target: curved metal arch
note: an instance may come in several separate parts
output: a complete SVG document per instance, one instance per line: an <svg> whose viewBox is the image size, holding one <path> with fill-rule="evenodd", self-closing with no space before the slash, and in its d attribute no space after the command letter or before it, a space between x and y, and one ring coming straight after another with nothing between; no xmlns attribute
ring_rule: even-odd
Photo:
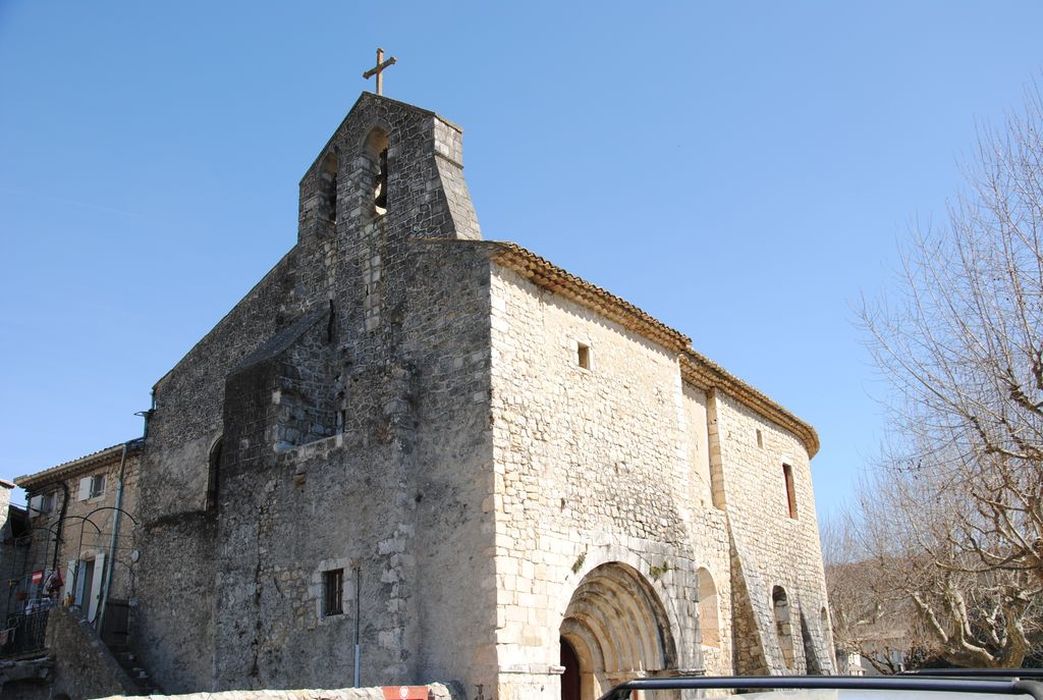
<svg viewBox="0 0 1043 700"><path fill-rule="evenodd" d="M58 538L60 541L64 541L55 529L60 523L56 523L48 527L38 526L29 526L27 533L15 539L24 541L31 545L33 540L33 535L31 534L35 531L43 531ZM45 554L45 561L50 547L50 537L48 537L46 541Z"/></svg>
<svg viewBox="0 0 1043 700"><path fill-rule="evenodd" d="M135 527L139 526L137 519L128 511L122 508L115 506L99 506L88 513L85 517L88 519L93 515L98 512L106 510L111 510L118 511L130 519L134 523Z"/></svg>
<svg viewBox="0 0 1043 700"><path fill-rule="evenodd" d="M58 521L47 527L39 526L30 526L27 535L23 535L22 538L27 538L30 545L32 544L33 538L31 533L35 531L43 531L48 533L48 537L45 542L44 557L44 567L46 570L51 544L51 535L55 540L55 551L57 551L60 544L66 541L60 534L62 522ZM26 562L29 561L27 557Z"/></svg>
<svg viewBox="0 0 1043 700"><path fill-rule="evenodd" d="M65 515L66 519L73 519L82 520L88 522L95 527L99 534L101 534L100 527L95 523L85 516L69 515ZM81 527L82 530L82 524Z"/></svg>
<svg viewBox="0 0 1043 700"><path fill-rule="evenodd" d="M82 551L82 544L84 525L85 523L89 523L96 529L96 533L100 538L102 532L98 524L91 520L88 513L88 516L65 516L68 518L74 518L82 520L79 538L75 554L78 560Z"/></svg>
<svg viewBox="0 0 1043 700"><path fill-rule="evenodd" d="M38 530L49 532L51 535L57 534L54 528L59 524L55 522L55 524L48 527L38 526L31 526L28 528L30 532ZM25 537L29 535L23 535L20 539Z"/></svg>

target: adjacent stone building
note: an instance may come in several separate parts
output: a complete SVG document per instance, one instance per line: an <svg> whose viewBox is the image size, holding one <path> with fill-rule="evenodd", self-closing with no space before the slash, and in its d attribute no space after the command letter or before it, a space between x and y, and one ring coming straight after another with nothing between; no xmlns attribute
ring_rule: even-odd
<svg viewBox="0 0 1043 700"><path fill-rule="evenodd" d="M0 478L0 622L6 629L6 621L9 614L20 609L18 593L25 579L27 554L32 542L26 509L11 503L11 495L16 484Z"/></svg>
<svg viewBox="0 0 1043 700"><path fill-rule="evenodd" d="M301 180L298 241L290 251L156 386L146 436L135 455L132 642L154 678L168 692L260 687L343 687L358 679L363 685L456 681L468 698L594 698L611 684L631 677L702 673L831 672L833 663L810 468L819 440L810 426L692 349L688 338L624 301L514 244L483 240L463 176L462 130L432 112L364 92ZM19 481L32 491L40 476Z"/></svg>
<svg viewBox="0 0 1043 700"><path fill-rule="evenodd" d="M55 604L79 607L89 622L101 621L100 611L109 603L110 623L117 623L119 637L126 636L130 601L136 597L134 576L137 562L138 480L142 440L133 440L125 444L116 445L29 476L18 477L15 482L29 494L28 515L33 534L22 577L16 588L31 609L43 599L50 596ZM48 580L53 574L58 574L61 588L59 593L48 590Z"/></svg>

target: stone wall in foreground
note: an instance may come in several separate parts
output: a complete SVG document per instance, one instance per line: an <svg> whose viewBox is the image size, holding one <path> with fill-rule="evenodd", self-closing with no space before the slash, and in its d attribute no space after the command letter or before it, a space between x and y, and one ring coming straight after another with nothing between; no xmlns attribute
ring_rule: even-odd
<svg viewBox="0 0 1043 700"><path fill-rule="evenodd" d="M46 642L49 653L54 663L54 672L50 682L50 697L59 697L62 693L71 698L94 698L106 693L122 691L128 693L136 692L137 688L134 682L121 667L97 634L85 620L63 608L55 608L49 613Z"/></svg>
<svg viewBox="0 0 1043 700"><path fill-rule="evenodd" d="M419 696L418 691L422 688L426 688L428 700L461 700L463 696L456 690L440 683L434 683L430 685L401 688L353 688L331 689L269 690L236 690L210 693L206 692L177 695L151 695L149 700L383 700L388 697L407 697L411 699ZM123 700L127 696L116 695L98 700ZM399 693L403 689L407 691L406 696Z"/></svg>

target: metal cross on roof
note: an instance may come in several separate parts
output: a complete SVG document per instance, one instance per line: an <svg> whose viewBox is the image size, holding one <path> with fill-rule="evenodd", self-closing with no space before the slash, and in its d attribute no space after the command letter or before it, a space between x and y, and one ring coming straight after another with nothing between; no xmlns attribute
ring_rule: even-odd
<svg viewBox="0 0 1043 700"><path fill-rule="evenodd" d="M383 57L384 53L382 48L378 48L376 54L376 66L368 70L362 74L364 80L376 75L376 95L382 95L383 80L382 71L398 62L394 55L385 61Z"/></svg>

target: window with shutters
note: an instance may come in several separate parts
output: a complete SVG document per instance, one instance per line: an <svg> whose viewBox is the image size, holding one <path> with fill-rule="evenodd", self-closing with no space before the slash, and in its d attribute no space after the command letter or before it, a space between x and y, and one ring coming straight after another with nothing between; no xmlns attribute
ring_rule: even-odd
<svg viewBox="0 0 1043 700"><path fill-rule="evenodd" d="M31 516L35 517L42 516L49 514L54 510L55 502L55 495L54 492L31 497L29 501L29 508Z"/></svg>
<svg viewBox="0 0 1043 700"><path fill-rule="evenodd" d="M106 478L104 474L99 474L91 476L89 497L93 498L101 496L105 494Z"/></svg>
<svg viewBox="0 0 1043 700"><path fill-rule="evenodd" d="M79 483L78 498L81 501L99 497L104 495L106 484L106 475L103 473L93 475L81 478Z"/></svg>

